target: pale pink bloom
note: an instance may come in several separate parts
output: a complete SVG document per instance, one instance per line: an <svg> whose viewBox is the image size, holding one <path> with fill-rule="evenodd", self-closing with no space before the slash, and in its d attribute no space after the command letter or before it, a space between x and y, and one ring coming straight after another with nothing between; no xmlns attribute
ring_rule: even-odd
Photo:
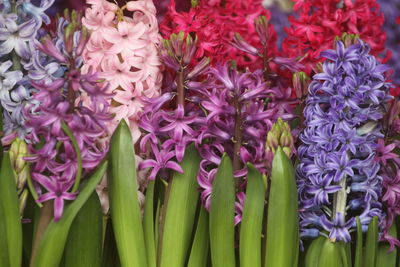
<svg viewBox="0 0 400 267"><path fill-rule="evenodd" d="M119 8L118 7L115 3L110 2L106 0L87 0L87 4L93 5L93 7L96 7L102 10L107 11L115 11Z"/></svg>
<svg viewBox="0 0 400 267"><path fill-rule="evenodd" d="M140 80L140 73L131 71L131 66L126 62L121 62L117 59L118 60L112 60L105 62L103 73L102 71L99 76L109 82L111 91L120 87L125 90L130 91L134 91L134 83ZM135 95L139 95L136 92Z"/></svg>
<svg viewBox="0 0 400 267"><path fill-rule="evenodd" d="M147 44L146 40L141 39L146 30L146 26L141 22L137 23L138 24L133 25L125 21L118 22L117 28L109 28L105 29L103 37L104 39L113 44L111 50L116 53L121 53L127 57L134 50L140 49L144 48Z"/></svg>
<svg viewBox="0 0 400 267"><path fill-rule="evenodd" d="M94 7L92 8L87 8L85 11L85 17L82 18L82 22L84 23L87 28L93 31L97 31L101 32L105 29L111 27L112 27L113 24L112 24L115 17L115 13L110 11L104 13L104 9L103 11L100 7Z"/></svg>

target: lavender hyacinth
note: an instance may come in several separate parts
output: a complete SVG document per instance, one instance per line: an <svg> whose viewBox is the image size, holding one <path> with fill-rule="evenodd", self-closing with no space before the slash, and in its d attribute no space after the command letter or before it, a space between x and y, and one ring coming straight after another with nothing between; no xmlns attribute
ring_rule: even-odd
<svg viewBox="0 0 400 267"><path fill-rule="evenodd" d="M81 24L81 16L74 11L71 13L65 12L65 18L60 17L57 22L57 31L43 38L34 56L32 69L29 74L34 90L32 104L27 106L25 111L27 119L26 125L31 130L26 138L29 143L29 151L32 156L25 159L32 164L31 174L39 195L38 202L44 202L54 199L54 217L55 221L59 220L63 213L64 201L75 199L80 182L82 176L94 169L107 153L108 146L104 139L107 137L106 124L111 118L108 112L108 100L111 96L106 93L107 86L102 84L96 73L81 74L80 69L82 65L82 51L89 37L87 30Z"/></svg>
<svg viewBox="0 0 400 267"><path fill-rule="evenodd" d="M34 44L39 35L39 30L43 23L49 24L50 18L44 13L52 4L54 0L42 0L37 7L28 0L22 1L3 1L0 5L0 101L4 117L4 131L7 138L3 141L7 143L11 142L17 135L23 138L26 134L27 130L24 126L24 121L23 106L31 101L31 88L27 74L32 65L32 55L35 48Z"/></svg>
<svg viewBox="0 0 400 267"><path fill-rule="evenodd" d="M394 69L395 73L392 77L394 81L398 86L400 83L400 61L398 60L400 56L400 28L397 22L396 24L396 19L400 19L400 2L396 0L378 0L381 10L384 14L385 20L384 25L384 29L387 35L386 45L392 52L392 57L388 64Z"/></svg>
<svg viewBox="0 0 400 267"><path fill-rule="evenodd" d="M360 40L346 48L342 41L336 41L336 49L323 52L322 56L328 59L322 64L323 72L315 75L309 87L309 94L304 112L306 127L300 138L303 143L298 150L298 154L300 162L297 168L301 233L302 237L315 237L327 231L331 240L350 242L350 233L356 227L355 216L359 216L364 232L373 216L378 216L380 223L385 217L380 200L382 192L382 177L378 175L380 164L374 160L378 141L383 135L380 121L386 113L386 104L390 98L388 94L390 85L386 81L385 73L388 69L385 65L381 65L373 56L369 55L369 46Z"/></svg>

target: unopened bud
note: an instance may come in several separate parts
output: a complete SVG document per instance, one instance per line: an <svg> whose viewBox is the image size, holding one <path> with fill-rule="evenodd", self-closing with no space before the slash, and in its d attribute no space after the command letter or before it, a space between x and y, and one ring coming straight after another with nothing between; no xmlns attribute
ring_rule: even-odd
<svg viewBox="0 0 400 267"><path fill-rule="evenodd" d="M269 39L269 33L268 29L269 25L269 22L265 16L259 16L259 17L255 19L255 27L260 39L261 43L265 46L267 43Z"/></svg>
<svg viewBox="0 0 400 267"><path fill-rule="evenodd" d="M290 157L292 152L292 148L294 144L293 138L291 134L290 128L287 122L284 122L280 117L273 125L271 130L269 131L267 135L266 148L266 152L272 151L274 154L275 152L279 146L282 147L286 154Z"/></svg>
<svg viewBox="0 0 400 267"><path fill-rule="evenodd" d="M293 86L295 89L295 90L297 97L301 97L307 95L309 85L311 80L310 79L306 73L302 72L297 72L293 74L292 83L293 81Z"/></svg>

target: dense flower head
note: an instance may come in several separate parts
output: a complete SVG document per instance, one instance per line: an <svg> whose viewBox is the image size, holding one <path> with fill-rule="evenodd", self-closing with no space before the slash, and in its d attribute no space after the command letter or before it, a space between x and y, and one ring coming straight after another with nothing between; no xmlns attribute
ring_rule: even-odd
<svg viewBox="0 0 400 267"><path fill-rule="evenodd" d="M27 74L32 64L32 56L35 50L34 45L36 39L40 37L39 30L43 23L47 24L51 21L45 12L52 4L54 0L45 0L39 1L39 6L35 5L28 0L23 1L3 1L0 4L0 103L2 108L5 138L3 142L8 144L18 135L23 139L27 132L24 126L25 119L23 113L23 106L30 101L30 86Z"/></svg>
<svg viewBox="0 0 400 267"><path fill-rule="evenodd" d="M152 168L151 172L148 178L154 180L157 176L166 179L168 178L167 170L183 171L178 162L182 161L184 156L186 147L196 141L200 132L199 130L204 124L204 114L199 104L201 95L199 93L205 85L199 82L199 78L208 68L209 58L203 57L198 64L192 64L192 59L196 52L197 46L197 37L193 38L189 35L185 37L183 32L176 34L172 34L169 39L163 39L160 55L166 67L167 66L170 75L166 76L168 82L163 89L160 97L148 98L145 101L145 106L140 119L140 128L145 132L140 141L140 147L143 154L147 151L151 153L151 157L140 163L139 168L144 169Z"/></svg>
<svg viewBox="0 0 400 267"><path fill-rule="evenodd" d="M112 118L108 112L108 100L110 96L107 92L107 87L99 83L100 79L98 74L90 70L86 73L81 73L83 48L89 39L88 31L80 23L81 16L73 11L72 13L66 12L64 17L57 18L56 32L51 32L36 44L38 48L33 56L32 65L28 75L31 80L33 94L31 104L26 107L25 112L27 120L25 125L30 131L26 138L29 143L29 150L30 156L25 159L31 163L31 175L39 195L38 201L43 202L54 199L54 220L59 220L63 212L64 200L75 200L81 176L94 169L107 153L108 146L103 139L107 136L106 123ZM90 105L85 103L85 99L90 99Z"/></svg>
<svg viewBox="0 0 400 267"><path fill-rule="evenodd" d="M392 77L394 82L398 85L400 85L400 63L398 59L400 56L400 31L399 22L395 21L400 19L400 2L396 0L377 0L383 13L385 21L384 22L383 28L387 36L386 47L391 50L392 54L391 60L387 63L394 69L394 74Z"/></svg>
<svg viewBox="0 0 400 267"><path fill-rule="evenodd" d="M85 73L92 69L98 71L100 77L109 83L108 92L114 95L110 102L110 112L116 115L108 124L109 131L112 132L121 120L125 119L130 127L134 143L140 138L140 132L138 126L139 113L144 109L144 98L158 96L162 78L160 68L161 64L158 54L157 46L160 40L156 16L156 10L151 0L129 1L122 7L106 0L87 0L90 7L86 9L82 22L91 32L91 36L83 54L84 65L83 69Z"/></svg>
<svg viewBox="0 0 400 267"><path fill-rule="evenodd" d="M383 183L382 202L386 211L387 215L383 224L383 232L381 236L381 240L385 240L389 242L392 250L395 245L400 246L400 242L397 238L390 235L389 233L391 226L395 223L395 219L400 213L400 174L399 170L400 164L400 158L396 151L400 146L400 144L397 137L400 132L399 124L400 126L400 103L397 98L391 101L389 112L388 111L384 120L384 138L378 139L377 152L375 155L375 161L381 165L380 175L383 177L382 185Z"/></svg>
<svg viewBox="0 0 400 267"><path fill-rule="evenodd" d="M377 153L378 139L383 137L381 122L387 110L390 85L387 81L386 72L389 68L380 64L375 57L370 54L369 46L361 40L347 47L341 41L337 41L335 50L326 50L320 54L327 59L322 66L323 72L314 75L313 80L309 87L309 91L304 112L306 127L300 137L303 144L298 148L299 164L297 170L301 233L303 237L322 235L327 231L331 240L350 242L350 233L356 226L354 217L359 215L364 232L373 216L378 216L381 224L385 217L380 199L382 195L382 178L379 174L380 164L373 158Z"/></svg>
<svg viewBox="0 0 400 267"><path fill-rule="evenodd" d="M193 34L197 35L199 40L196 54L194 58L197 61L204 56L209 57L213 65L223 64L229 61L233 60L240 69L248 67L254 70L262 65L258 58L252 55L239 50L231 44L235 33L238 33L252 45L258 48L262 47L254 22L257 17L264 16L269 20L270 18L270 12L262 7L261 0L253 0L249 1L245 0L211 1L199 1L197 6L193 7L187 12L177 12L175 6L175 1L172 0L165 18L160 27L164 37L168 38L173 33L177 33L182 31L186 34ZM271 24L268 24L267 30L268 38L268 55L271 56L277 52L276 41L276 34Z"/></svg>
<svg viewBox="0 0 400 267"><path fill-rule="evenodd" d="M302 0L294 0L294 11L297 11L297 16L290 16L289 19L291 26L287 30L288 37L283 40L283 53L290 57L305 57L302 62L308 67L306 68L308 75L315 68L315 64L324 60L320 56L321 52L332 47L333 42L336 36L342 36L343 33L357 34L370 46L372 54L376 56L384 52L386 35L382 30L382 26L384 22L383 14L379 10L379 6L375 0L358 0L354 1L350 0L310 0L306 1Z"/></svg>
<svg viewBox="0 0 400 267"><path fill-rule="evenodd" d="M293 118L292 111L277 101L281 93L279 87L270 87L264 80L262 70L252 72L248 71L243 73L233 69L228 64L210 69L209 80L213 80L212 84L201 91L204 96L201 105L206 112L205 124L200 135L202 140L199 150L203 159L200 164L200 169L198 177L198 181L202 191L201 197L206 208L210 208L210 196L212 192L212 184L223 154L227 153L233 160L235 176L239 179L246 180L247 170L246 163L251 163L263 173L267 173L270 161L273 155L267 153L265 143L268 131L272 128L272 124L279 118L286 120Z"/></svg>

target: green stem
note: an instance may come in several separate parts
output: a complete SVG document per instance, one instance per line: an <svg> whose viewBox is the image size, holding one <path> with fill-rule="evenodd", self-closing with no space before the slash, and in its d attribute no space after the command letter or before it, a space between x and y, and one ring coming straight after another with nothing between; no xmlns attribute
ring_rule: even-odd
<svg viewBox="0 0 400 267"><path fill-rule="evenodd" d="M63 130L68 137L69 137L71 141L73 146L76 153L77 159L77 171L74 185L72 189L72 192L76 192L78 190L81 178L82 172L82 161L81 152L76 139L74 135L68 125L63 121L61 121L61 125Z"/></svg>
<svg viewBox="0 0 400 267"><path fill-rule="evenodd" d="M28 162L27 164L27 169L25 170L23 170L27 172L27 182L28 188L31 193L32 197L34 198L35 202L40 208L44 206L39 202L37 202L38 198L39 198L37 193L33 185L30 173L30 166Z"/></svg>

